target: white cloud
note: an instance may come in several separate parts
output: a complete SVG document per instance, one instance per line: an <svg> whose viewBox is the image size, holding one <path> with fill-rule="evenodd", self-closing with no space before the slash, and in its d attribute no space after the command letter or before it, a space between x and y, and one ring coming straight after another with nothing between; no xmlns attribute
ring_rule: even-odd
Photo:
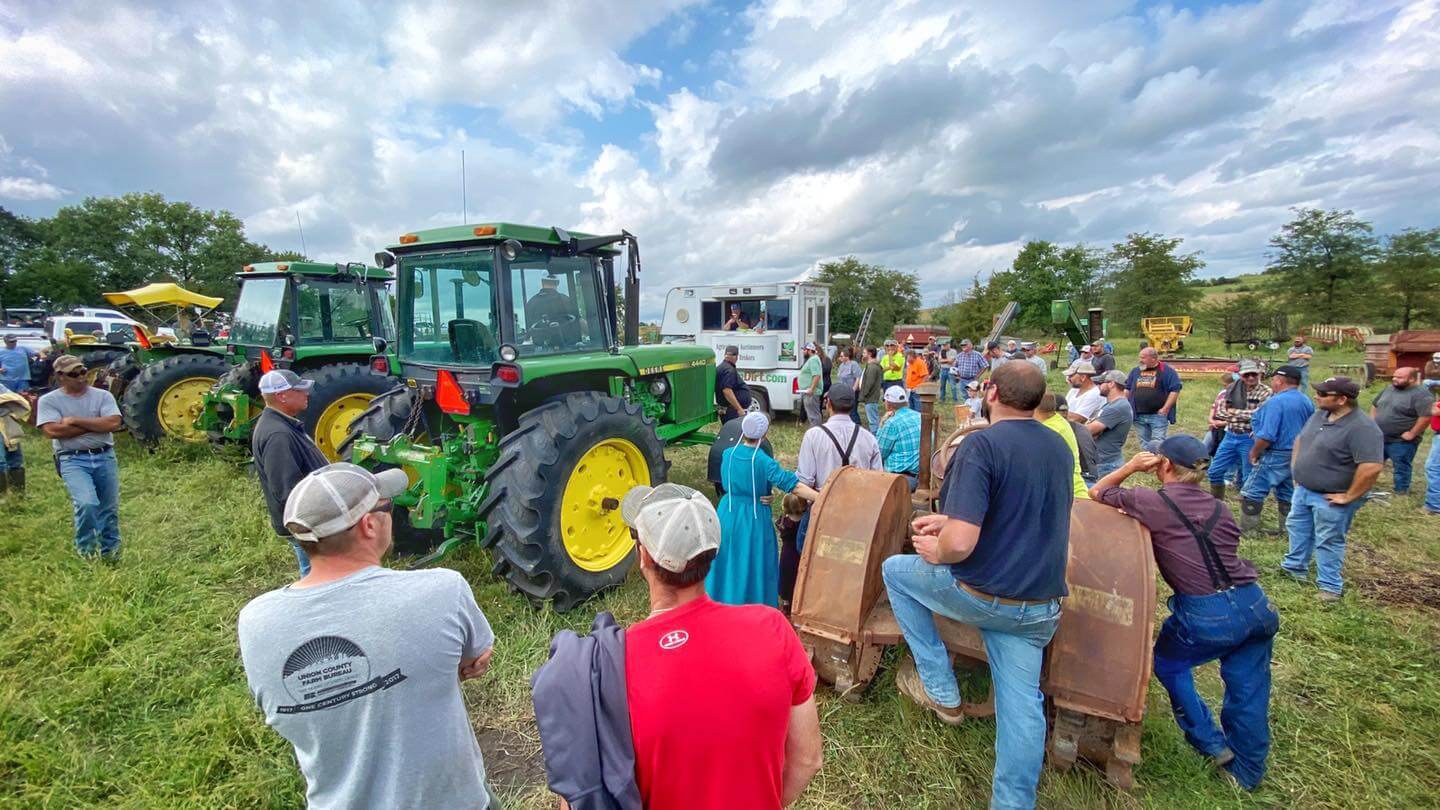
<svg viewBox="0 0 1440 810"><path fill-rule="evenodd" d="M31 178L25 177L14 177L2 176L0 180L0 198L31 201L42 200L56 200L66 195L66 191L49 183Z"/></svg>

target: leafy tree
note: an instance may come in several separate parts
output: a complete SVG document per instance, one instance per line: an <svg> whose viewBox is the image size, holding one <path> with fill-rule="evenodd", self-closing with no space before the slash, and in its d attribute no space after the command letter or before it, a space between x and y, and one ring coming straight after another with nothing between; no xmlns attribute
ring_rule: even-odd
<svg viewBox="0 0 1440 810"><path fill-rule="evenodd" d="M12 294L9 285L11 280L29 260L34 251L39 245L39 239L33 223L29 220L0 207L0 304L15 306L26 306L32 300Z"/></svg>
<svg viewBox="0 0 1440 810"><path fill-rule="evenodd" d="M855 332L867 307L875 308L866 338L866 343L874 343L891 334L896 323L912 323L917 320L921 299L916 274L864 263L852 255L842 260L821 263L813 280L830 284L830 325L832 332Z"/></svg>
<svg viewBox="0 0 1440 810"><path fill-rule="evenodd" d="M1440 319L1440 228L1421 230L1411 228L1388 237L1382 257L1376 266L1378 279L1383 286L1384 296L1377 296L1376 300L1399 303L1399 329L1410 329L1414 319L1423 319L1433 322ZM1376 315L1393 315L1393 311Z"/></svg>
<svg viewBox="0 0 1440 810"><path fill-rule="evenodd" d="M972 286L958 301L940 307L932 313L932 319L947 326L956 342L967 337L979 343L991 330L994 319L1004 307L1007 301L1005 293L995 281L999 274L995 274L982 283L978 276L972 280Z"/></svg>
<svg viewBox="0 0 1440 810"><path fill-rule="evenodd" d="M1363 294L1368 292L1372 276L1372 262L1377 256L1377 244L1370 224L1355 217L1351 211L1295 208L1295 218L1270 239L1271 252L1268 270L1278 276L1287 298L1299 308L1304 316L1324 321L1349 320Z"/></svg>
<svg viewBox="0 0 1440 810"><path fill-rule="evenodd" d="M1150 233L1131 233L1125 242L1114 244L1106 258L1112 272L1109 279L1110 287L1105 297L1108 319L1125 330L1138 333L1141 319L1148 316L1160 316L1185 313L1202 297L1201 291L1193 285L1195 273L1205 265L1196 253L1180 254L1176 252L1183 240Z"/></svg>
<svg viewBox="0 0 1440 810"><path fill-rule="evenodd" d="M1049 329L1051 301L1058 299L1070 299L1083 309L1099 299L1102 264L1101 257L1093 251L1079 244L1064 249L1046 240L1031 240L1024 245L1015 259L1010 270L997 274L990 282L1007 301L1014 299L1021 307L1014 325L1021 329L1044 330Z"/></svg>

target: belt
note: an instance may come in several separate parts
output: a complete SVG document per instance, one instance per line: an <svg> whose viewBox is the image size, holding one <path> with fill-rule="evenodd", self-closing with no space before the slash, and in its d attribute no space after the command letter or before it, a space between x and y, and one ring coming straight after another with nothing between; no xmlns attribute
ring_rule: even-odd
<svg viewBox="0 0 1440 810"><path fill-rule="evenodd" d="M1021 606L1033 604L1040 604L1052 600L1019 600L1005 597L993 596L971 586L958 578L954 581L961 589L980 599L988 601L994 601L1004 605L1017 606Z"/></svg>
<svg viewBox="0 0 1440 810"><path fill-rule="evenodd" d="M54 455L57 458L80 454L91 455L112 451L114 445L106 445L102 447L87 449L74 449L60 451Z"/></svg>

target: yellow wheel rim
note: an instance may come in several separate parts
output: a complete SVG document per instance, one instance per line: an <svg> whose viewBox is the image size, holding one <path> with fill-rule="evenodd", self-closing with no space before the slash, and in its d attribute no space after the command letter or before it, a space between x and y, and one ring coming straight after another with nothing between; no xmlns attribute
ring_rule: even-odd
<svg viewBox="0 0 1440 810"><path fill-rule="evenodd" d="M157 416L161 427L167 435L187 441L201 441L205 439L205 432L196 429L194 423L204 407L204 396L215 384L217 378L200 376L181 379L166 389L161 396L157 410Z"/></svg>
<svg viewBox="0 0 1440 810"><path fill-rule="evenodd" d="M354 393L342 397L329 404L321 414L316 424L314 440L324 455L333 462L339 460L338 449L348 435L352 423L369 405L376 395L366 393Z"/></svg>
<svg viewBox="0 0 1440 810"><path fill-rule="evenodd" d="M580 568L590 571L605 571L619 564L631 553L634 543L620 515L619 502L633 486L651 484L648 466L639 447L626 439L611 438L594 445L576 462L564 489L560 527L562 540L571 559Z"/></svg>

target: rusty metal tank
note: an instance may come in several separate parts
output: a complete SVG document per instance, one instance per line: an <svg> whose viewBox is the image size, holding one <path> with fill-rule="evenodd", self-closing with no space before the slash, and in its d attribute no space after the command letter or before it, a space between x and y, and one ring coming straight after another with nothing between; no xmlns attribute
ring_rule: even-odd
<svg viewBox="0 0 1440 810"><path fill-rule="evenodd" d="M1147 530L1123 512L1082 499L1072 507L1067 579L1070 595L1064 600L1059 628L1047 649L1041 687L1052 719L1047 758L1053 767L1067 768L1082 757L1104 768L1109 781L1125 789L1133 785L1132 766L1140 761L1140 727L1151 668L1156 594L1153 555ZM854 701L874 678L885 648L903 639L886 597L879 567L885 558L901 552L909 536L911 497L901 476L844 467L831 477L813 508L790 616L820 678ZM940 635L959 662L981 667L986 658L983 642L977 629L937 615ZM994 714L991 699L967 707L967 713L979 716Z"/></svg>

